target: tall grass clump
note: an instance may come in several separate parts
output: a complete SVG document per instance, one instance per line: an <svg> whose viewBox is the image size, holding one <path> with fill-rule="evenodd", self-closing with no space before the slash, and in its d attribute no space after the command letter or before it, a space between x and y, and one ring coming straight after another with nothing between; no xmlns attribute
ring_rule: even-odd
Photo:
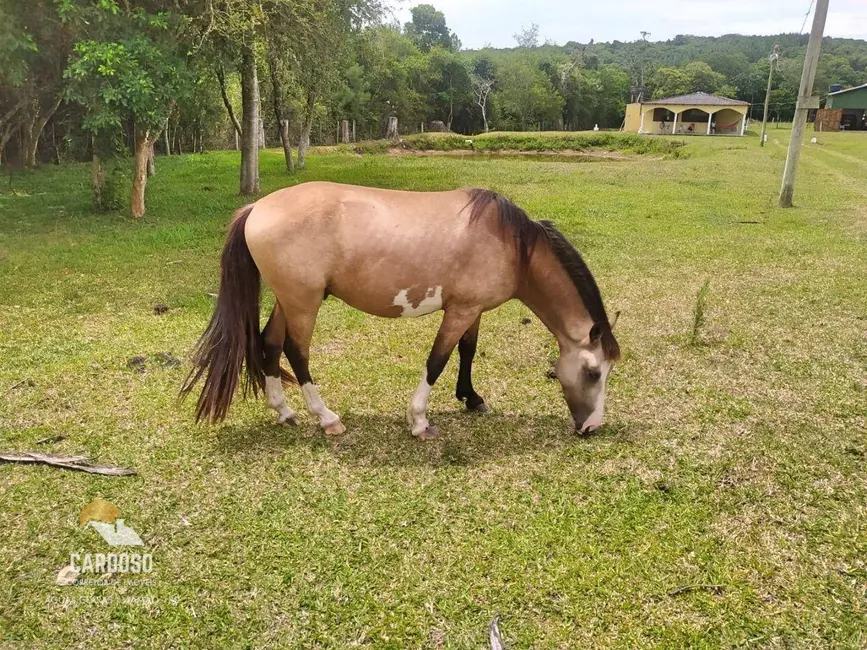
<svg viewBox="0 0 867 650"><path fill-rule="evenodd" d="M690 345L695 346L701 344L702 334L702 330L706 322L707 299L709 291L710 278L708 278L700 288L697 294L693 310L692 328L690 334Z"/></svg>

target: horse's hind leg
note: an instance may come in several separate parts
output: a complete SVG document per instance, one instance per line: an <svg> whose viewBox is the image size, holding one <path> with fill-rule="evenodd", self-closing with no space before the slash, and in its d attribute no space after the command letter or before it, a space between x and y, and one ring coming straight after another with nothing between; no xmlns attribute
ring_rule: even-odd
<svg viewBox="0 0 867 650"><path fill-rule="evenodd" d="M430 353L419 385L411 397L407 415L413 435L423 439L435 438L439 435L437 429L427 421L426 413L430 394L434 384L442 372L451 354L463 335L479 317L479 310L454 307L446 312Z"/></svg>
<svg viewBox="0 0 867 650"><path fill-rule="evenodd" d="M327 408L321 398L309 372L309 350L318 310L322 300L320 293L315 305L308 305L303 309L287 308L286 315L287 335L283 344L283 349L301 388L308 411L319 419L319 423L327 435L340 435L346 431L338 415Z"/></svg>
<svg viewBox="0 0 867 650"><path fill-rule="evenodd" d="M456 398L465 403L469 411L486 412L488 409L483 398L476 393L472 384L472 365L476 351L481 315L462 336L458 344L460 363L456 391Z"/></svg>
<svg viewBox="0 0 867 650"><path fill-rule="evenodd" d="M285 317L278 302L274 308L263 332L265 360L265 393L268 406L278 412L277 423L298 425L296 414L287 406L281 378L280 358L286 336L286 322Z"/></svg>

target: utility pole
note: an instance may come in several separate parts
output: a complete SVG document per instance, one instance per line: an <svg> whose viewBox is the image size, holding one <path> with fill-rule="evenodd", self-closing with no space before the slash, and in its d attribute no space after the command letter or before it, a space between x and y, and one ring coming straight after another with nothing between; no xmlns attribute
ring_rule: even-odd
<svg viewBox="0 0 867 650"><path fill-rule="evenodd" d="M783 208L792 207L796 169L800 153L809 108L818 108L818 101L811 98L812 91L828 8L829 0L817 0L812 27L807 48L797 101L791 137L789 143L786 162L778 205Z"/></svg>
<svg viewBox="0 0 867 650"><path fill-rule="evenodd" d="M770 66L766 95L765 99L763 116L760 142L760 146L763 147L766 136L766 125L768 117L769 103L772 85L772 78L775 64L778 64L780 56L780 45L775 43L774 50L770 56L769 54L769 68Z"/></svg>

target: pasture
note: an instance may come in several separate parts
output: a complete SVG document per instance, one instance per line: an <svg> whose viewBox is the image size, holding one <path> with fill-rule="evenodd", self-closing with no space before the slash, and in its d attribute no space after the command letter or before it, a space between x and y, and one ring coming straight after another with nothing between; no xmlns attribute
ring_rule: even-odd
<svg viewBox="0 0 867 650"><path fill-rule="evenodd" d="M508 648L863 648L867 639L867 139L858 134L822 134L820 145L805 144L793 210L776 208L788 131L771 129L769 145L760 150L757 138L687 139L681 155L596 161L313 153L306 172L287 177L279 150L262 152L262 192L311 178L420 191L478 185L502 191L538 219L552 219L582 252L600 285L609 312L622 311L616 331L624 356L609 382L606 426L582 438L570 431L558 385L545 376L557 355L553 339L528 309L515 302L483 316L474 384L492 411L467 415L455 399L456 354L433 391L430 412L443 437L427 443L410 438L404 415L440 318L389 321L363 315L330 298L323 306L311 354L311 371L327 403L343 417L347 434L327 439L305 412L298 388L287 388L288 404L302 414L299 428L278 427L263 400L236 401L224 425L194 426L191 402L175 403L190 353L211 313L226 222L240 205L235 151L159 159L148 189L148 213L139 224L120 214L90 214L87 165L68 165L3 179L0 210L0 449L87 453L97 461L136 468L135 478L107 478L41 466L0 464L0 647L81 648L136 647L487 648L487 625L496 614ZM150 582L123 575L119 585L56 587L54 578L73 552L107 552L97 534L79 526L79 510L98 495L117 505L154 557ZM703 322L693 337L695 295L709 279ZM65 438L46 446L35 441L60 435Z"/></svg>

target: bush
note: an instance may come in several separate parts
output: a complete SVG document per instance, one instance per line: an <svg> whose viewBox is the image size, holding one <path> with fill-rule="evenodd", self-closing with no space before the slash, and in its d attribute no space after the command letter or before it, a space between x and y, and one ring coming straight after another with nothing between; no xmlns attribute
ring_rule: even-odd
<svg viewBox="0 0 867 650"><path fill-rule="evenodd" d="M401 141L402 147L418 150L437 150L441 151L466 150L495 152L502 151L588 151L592 150L619 151L640 154L659 154L680 157L680 150L686 143L682 141L614 132L571 133L567 132L499 132L475 136L429 133L408 136Z"/></svg>
<svg viewBox="0 0 867 650"><path fill-rule="evenodd" d="M105 181L100 193L93 192L94 210L101 212L117 211L123 209L129 201L129 196L131 189L131 181L128 170L124 164L129 162L124 159L113 159L105 163Z"/></svg>

